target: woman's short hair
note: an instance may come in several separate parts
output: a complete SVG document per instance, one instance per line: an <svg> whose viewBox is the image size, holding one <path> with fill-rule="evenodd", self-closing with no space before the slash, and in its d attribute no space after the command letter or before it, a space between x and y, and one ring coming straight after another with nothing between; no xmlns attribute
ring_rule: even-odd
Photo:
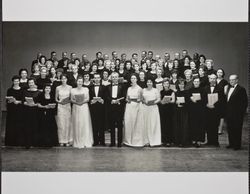
<svg viewBox="0 0 250 194"><path fill-rule="evenodd" d="M33 81L35 82L33 83L36 83L36 79L32 77L28 79L28 82Z"/></svg>
<svg viewBox="0 0 250 194"><path fill-rule="evenodd" d="M19 71L19 77L21 75L22 71L26 71L27 75L28 74L28 70L25 68L21 68Z"/></svg>
<svg viewBox="0 0 250 194"><path fill-rule="evenodd" d="M62 77L66 77L64 78L68 79L68 76L67 75L63 73L63 74L60 75L60 79L62 79Z"/></svg>
<svg viewBox="0 0 250 194"><path fill-rule="evenodd" d="M100 62L101 60L104 65L104 59L103 58L99 58L97 61L97 64L99 64L99 60Z"/></svg>
<svg viewBox="0 0 250 194"><path fill-rule="evenodd" d="M14 75L11 80L13 81L17 79L20 80L20 76L18 75Z"/></svg>
<svg viewBox="0 0 250 194"><path fill-rule="evenodd" d="M41 63L41 59L44 58L46 63L47 59L46 56L42 55L43 56L40 56L38 60L39 62L40 63Z"/></svg>
<svg viewBox="0 0 250 194"><path fill-rule="evenodd" d="M218 68L216 72L219 72L217 71L221 70L223 74L222 75L223 78L225 76L225 72L224 69L220 68L219 69Z"/></svg>
<svg viewBox="0 0 250 194"><path fill-rule="evenodd" d="M201 54L199 56L199 60L200 58L204 58L205 62L206 60L206 59L205 55Z"/></svg>
<svg viewBox="0 0 250 194"><path fill-rule="evenodd" d="M43 89L44 91L46 87L48 87L52 88L52 85L50 83L45 83L47 84L44 84Z"/></svg>
<svg viewBox="0 0 250 194"><path fill-rule="evenodd" d="M185 74L190 73L192 76L192 70L191 69L187 69L184 71L184 75L187 75Z"/></svg>
<svg viewBox="0 0 250 194"><path fill-rule="evenodd" d="M82 76L78 76L76 80L79 81L77 80L82 79L83 81L83 77Z"/></svg>
<svg viewBox="0 0 250 194"><path fill-rule="evenodd" d="M178 72L179 73L177 69L173 69L175 70L172 70L171 74L177 74L178 76Z"/></svg>
<svg viewBox="0 0 250 194"><path fill-rule="evenodd" d="M153 83L153 87L155 87L155 80L153 78L149 77L147 78L146 79L146 84L149 80L150 81Z"/></svg>

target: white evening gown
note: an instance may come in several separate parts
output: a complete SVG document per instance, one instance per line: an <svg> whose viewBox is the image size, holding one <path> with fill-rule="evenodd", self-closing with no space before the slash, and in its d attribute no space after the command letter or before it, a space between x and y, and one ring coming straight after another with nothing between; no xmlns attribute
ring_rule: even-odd
<svg viewBox="0 0 250 194"><path fill-rule="evenodd" d="M88 103L84 103L83 105L79 105L73 104L72 109L72 119L73 139L73 147L80 148L88 147L92 147L93 141L93 135L91 119ZM78 88L73 88L71 91L71 95L75 95L84 94L84 99L89 98L89 90L87 87L83 87L79 90Z"/></svg>
<svg viewBox="0 0 250 194"><path fill-rule="evenodd" d="M123 143L130 146L140 147L145 145L147 143L146 140L146 135L144 126L143 113L143 106L141 102L139 103L132 101L131 102L126 104L125 112L124 117L124 136ZM136 99L134 98L140 99L142 90L140 86L137 85L135 88L129 87L127 93L127 95L131 98Z"/></svg>
<svg viewBox="0 0 250 194"><path fill-rule="evenodd" d="M159 111L158 105L154 105L148 106L144 104L143 103L143 107L144 125L145 129L147 138L147 144L149 144L151 146L156 146L161 145L161 127ZM159 98L160 95L158 90L156 88L152 88L151 90L144 88L142 94L143 98L147 101L154 100L158 98Z"/></svg>
<svg viewBox="0 0 250 194"><path fill-rule="evenodd" d="M59 143L65 144L73 141L73 136L71 126L71 103L67 103L69 104L61 105L63 104L58 104L57 110L57 114L56 118L58 129L58 135ZM60 87L62 86L58 86L58 90L59 100L61 100L70 97L71 87L69 86L66 88Z"/></svg>

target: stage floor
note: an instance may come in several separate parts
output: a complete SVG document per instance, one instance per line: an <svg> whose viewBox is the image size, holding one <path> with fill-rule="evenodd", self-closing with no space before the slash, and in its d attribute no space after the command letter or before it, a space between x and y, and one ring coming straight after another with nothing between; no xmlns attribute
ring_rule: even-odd
<svg viewBox="0 0 250 194"><path fill-rule="evenodd" d="M81 149L61 147L50 148L46 149L42 148L32 148L28 150L18 147L2 147L2 171L26 171L31 172L35 171L58 172L114 172L203 172L248 172L248 147L249 137L247 123L245 120L244 124L243 137L243 145L242 150L236 151L226 149L227 143L227 132L219 136L221 147L219 148L204 147L198 148L164 148L166 147L151 148L147 147L143 148L137 148L123 147L121 148L97 147ZM108 140L109 140L109 133L105 133ZM2 140L4 136L4 130L2 130Z"/></svg>

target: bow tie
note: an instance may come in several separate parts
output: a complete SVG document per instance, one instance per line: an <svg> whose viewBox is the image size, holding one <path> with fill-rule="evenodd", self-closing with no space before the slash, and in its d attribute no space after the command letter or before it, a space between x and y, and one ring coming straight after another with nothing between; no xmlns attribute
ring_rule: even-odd
<svg viewBox="0 0 250 194"><path fill-rule="evenodd" d="M118 84L112 84L112 86L118 86Z"/></svg>
<svg viewBox="0 0 250 194"><path fill-rule="evenodd" d="M235 86L230 85L229 89L230 88L235 88Z"/></svg>
<svg viewBox="0 0 250 194"><path fill-rule="evenodd" d="M210 87L215 87L215 85L210 85Z"/></svg>
<svg viewBox="0 0 250 194"><path fill-rule="evenodd" d="M93 86L97 87L98 86L99 88L100 84L97 84Z"/></svg>

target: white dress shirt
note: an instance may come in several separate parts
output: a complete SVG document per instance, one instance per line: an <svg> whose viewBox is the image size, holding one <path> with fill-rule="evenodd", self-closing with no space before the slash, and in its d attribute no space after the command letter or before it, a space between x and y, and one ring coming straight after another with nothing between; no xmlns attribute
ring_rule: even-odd
<svg viewBox="0 0 250 194"><path fill-rule="evenodd" d="M210 86L211 92L212 94L213 92L215 87L214 86Z"/></svg>
<svg viewBox="0 0 250 194"><path fill-rule="evenodd" d="M95 95L97 97L98 97L99 87L99 85L95 86L94 85Z"/></svg>

